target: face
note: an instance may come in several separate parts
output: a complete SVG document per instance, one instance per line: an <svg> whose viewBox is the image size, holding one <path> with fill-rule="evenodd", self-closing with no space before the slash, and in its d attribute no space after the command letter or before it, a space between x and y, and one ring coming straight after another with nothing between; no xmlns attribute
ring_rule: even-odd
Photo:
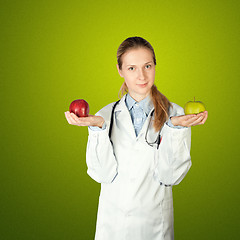
<svg viewBox="0 0 240 240"><path fill-rule="evenodd" d="M146 97L150 93L152 85L154 84L155 74L155 65L153 61L153 57L152 53L149 49L143 48L139 48L137 49L132 49L123 54L122 59L122 69L120 70L117 63L118 71L121 77L123 77L128 88L129 93L131 97L135 99L136 101L140 101Z"/></svg>

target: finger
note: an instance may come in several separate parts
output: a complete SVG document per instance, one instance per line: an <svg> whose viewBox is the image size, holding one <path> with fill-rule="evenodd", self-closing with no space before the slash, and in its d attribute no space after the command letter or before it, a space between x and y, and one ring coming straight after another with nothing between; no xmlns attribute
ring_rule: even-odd
<svg viewBox="0 0 240 240"><path fill-rule="evenodd" d="M189 119L197 117L197 115L195 114L190 114L188 115L183 115L183 116L185 120L189 120Z"/></svg>
<svg viewBox="0 0 240 240"><path fill-rule="evenodd" d="M70 114L72 119L75 119L73 120L78 121L78 116L71 112Z"/></svg>
<svg viewBox="0 0 240 240"><path fill-rule="evenodd" d="M206 121L208 117L208 112L206 112L202 121L200 124L204 124Z"/></svg>
<svg viewBox="0 0 240 240"><path fill-rule="evenodd" d="M204 112L206 117L208 117L208 111L206 111Z"/></svg>
<svg viewBox="0 0 240 240"><path fill-rule="evenodd" d="M188 115L192 117L189 117L189 120L194 120L195 118L195 120L200 118L201 117L205 115L205 113L203 112L201 112L197 114Z"/></svg>
<svg viewBox="0 0 240 240"><path fill-rule="evenodd" d="M201 112L195 115L199 117L204 115L204 112Z"/></svg>
<svg viewBox="0 0 240 240"><path fill-rule="evenodd" d="M86 118L84 117L79 117L73 113L70 113L71 117L75 123L77 125L81 126L86 125L84 123L86 122Z"/></svg>
<svg viewBox="0 0 240 240"><path fill-rule="evenodd" d="M190 114L192 115L183 115L174 117L174 118L178 118L179 119L178 121L178 125L181 126L185 127L189 127L189 123L190 124L198 118L195 114Z"/></svg>
<svg viewBox="0 0 240 240"><path fill-rule="evenodd" d="M186 121L185 119L184 125L186 125L188 127L192 125L192 123L196 121L199 117L200 116L194 115L193 116L192 115L190 119L189 117Z"/></svg>
<svg viewBox="0 0 240 240"><path fill-rule="evenodd" d="M191 126L195 126L198 125L203 121L204 117L203 115L200 115L198 119L193 122L192 122Z"/></svg>
<svg viewBox="0 0 240 240"><path fill-rule="evenodd" d="M92 118L90 117L79 117L73 113L71 113L71 116L73 120L77 123L82 125L83 123L85 125L90 122Z"/></svg>
<svg viewBox="0 0 240 240"><path fill-rule="evenodd" d="M77 116L73 113L71 113L71 116L73 120L75 123L75 125L82 126L91 126L93 121L93 119L92 115L90 115L87 117L79 117Z"/></svg>
<svg viewBox="0 0 240 240"><path fill-rule="evenodd" d="M186 122L187 127L190 127L198 124L202 121L203 117L202 115L198 115L198 116L192 118L187 121Z"/></svg>
<svg viewBox="0 0 240 240"><path fill-rule="evenodd" d="M69 124L71 122L71 118L69 116L69 112L65 112L65 115L66 119L68 122Z"/></svg>
<svg viewBox="0 0 240 240"><path fill-rule="evenodd" d="M68 123L71 124L66 112L65 111L65 116Z"/></svg>
<svg viewBox="0 0 240 240"><path fill-rule="evenodd" d="M75 114L74 113L70 113L71 117L77 122L79 122L80 120L80 122L88 120L90 118L90 114L88 117L79 117Z"/></svg>
<svg viewBox="0 0 240 240"><path fill-rule="evenodd" d="M77 123L72 114L70 113L71 112L67 113L67 116L70 124L75 125L77 125Z"/></svg>

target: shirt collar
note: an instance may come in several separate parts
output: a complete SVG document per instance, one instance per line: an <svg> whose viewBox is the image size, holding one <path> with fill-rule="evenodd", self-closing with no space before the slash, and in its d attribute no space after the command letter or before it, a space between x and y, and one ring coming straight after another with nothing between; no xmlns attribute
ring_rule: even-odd
<svg viewBox="0 0 240 240"><path fill-rule="evenodd" d="M153 104L149 95L148 96L144 98L144 99L137 103L139 104L139 105L143 110L146 113L147 117L149 113L153 107ZM129 94L130 93L128 93L125 99L126 105L129 111L130 111L133 106L136 102Z"/></svg>

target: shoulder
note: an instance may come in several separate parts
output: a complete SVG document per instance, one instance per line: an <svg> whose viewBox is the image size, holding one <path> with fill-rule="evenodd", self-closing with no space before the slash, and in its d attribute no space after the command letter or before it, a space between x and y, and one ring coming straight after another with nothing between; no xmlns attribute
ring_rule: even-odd
<svg viewBox="0 0 240 240"><path fill-rule="evenodd" d="M119 107L120 104L122 106L125 100L125 95L120 99L107 105L98 111L95 115L100 116L102 116L105 120L110 118L114 105L119 102L118 106L116 107L115 111L117 108L118 107Z"/></svg>
<svg viewBox="0 0 240 240"><path fill-rule="evenodd" d="M175 116L184 115L184 109L180 106L175 103L172 103L171 101L171 105L169 111L169 115L171 116Z"/></svg>
<svg viewBox="0 0 240 240"><path fill-rule="evenodd" d="M102 116L105 120L105 118L108 118L111 113L112 109L116 102L113 102L105 106L101 109L94 115L98 116Z"/></svg>

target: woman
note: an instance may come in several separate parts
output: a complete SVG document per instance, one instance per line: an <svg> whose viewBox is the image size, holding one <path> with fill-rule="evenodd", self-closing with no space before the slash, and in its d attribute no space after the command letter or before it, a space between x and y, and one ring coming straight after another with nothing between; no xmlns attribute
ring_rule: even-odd
<svg viewBox="0 0 240 240"><path fill-rule="evenodd" d="M183 109L176 104L170 103L166 97L159 92L154 84L156 60L153 48L146 40L140 37L130 37L123 41L117 51L117 69L124 82L121 88L122 96L118 103L112 103L106 106L95 115L84 118L79 118L72 113L66 112L66 118L70 124L81 126L89 126L89 134L86 157L89 175L96 181L101 183L95 240L167 240L174 239L173 224L173 209L172 186L181 182L191 166L190 150L191 136L191 126L204 124L207 118L207 112L191 115L184 115Z"/></svg>

